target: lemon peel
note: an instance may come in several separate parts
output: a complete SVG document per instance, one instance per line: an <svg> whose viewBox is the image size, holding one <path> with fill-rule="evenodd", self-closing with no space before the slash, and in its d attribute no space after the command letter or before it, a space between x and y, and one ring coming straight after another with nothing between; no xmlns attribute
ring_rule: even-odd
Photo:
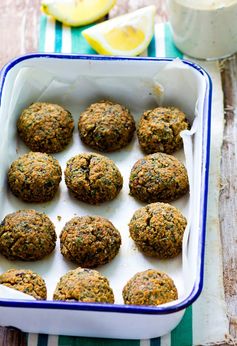
<svg viewBox="0 0 237 346"><path fill-rule="evenodd" d="M42 12L53 17L57 20L67 25L72 26L80 26L89 24L94 22L100 19L106 15L115 4L117 0L42 0L41 4L41 8Z"/></svg>

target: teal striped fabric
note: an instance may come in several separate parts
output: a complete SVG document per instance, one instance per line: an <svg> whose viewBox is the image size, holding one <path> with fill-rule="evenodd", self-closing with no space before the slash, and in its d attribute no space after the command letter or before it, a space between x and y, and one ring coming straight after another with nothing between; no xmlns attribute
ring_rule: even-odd
<svg viewBox="0 0 237 346"><path fill-rule="evenodd" d="M84 38L81 34L82 30L87 29L90 25L82 27L68 27L57 21L54 21L42 15L41 18L39 36L39 51L42 52L73 53L92 54L96 54L96 52L92 49ZM169 23L159 24L156 27L156 31L154 36L146 52L144 52L144 55L152 57L158 56L161 57L182 57L182 53L175 47L171 38L171 33Z"/></svg>
<svg viewBox="0 0 237 346"><path fill-rule="evenodd" d="M158 338L147 340L124 340L104 339L62 336L56 336L41 334L27 334L28 346L115 346L193 346L193 332L192 307L189 307L186 311L181 323L168 335ZM69 28L56 21L52 20L42 15L40 24L39 41L39 52L46 52L69 53L97 54L88 44L81 34L82 30L89 26L82 27ZM176 48L172 42L170 28L168 23L164 24L160 24L156 26L155 34L147 50L144 55L152 57L158 56L161 57L182 57L182 53Z"/></svg>

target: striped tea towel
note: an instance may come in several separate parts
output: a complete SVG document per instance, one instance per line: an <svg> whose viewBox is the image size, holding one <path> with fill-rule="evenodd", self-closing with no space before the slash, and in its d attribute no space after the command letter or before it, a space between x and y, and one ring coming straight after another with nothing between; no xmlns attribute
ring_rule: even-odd
<svg viewBox="0 0 237 346"><path fill-rule="evenodd" d="M210 177L208 211L205 268L205 280L203 292L197 302L187 309L185 314L181 322L176 329L168 335L162 337L149 340L121 340L103 339L37 334L27 334L28 346L141 346L178 346L209 345L212 343L220 343L224 341L228 333L229 328L224 297L222 270L222 257L218 213L219 191L220 163L223 128L223 97L219 70L215 63L207 63L203 67L207 69L212 78L214 87L213 94L213 102ZM76 53L95 54L95 51L90 47L80 33L86 27L80 28L71 28L64 25L45 16L42 16L40 25L39 46L39 52ZM147 50L144 54L148 56L169 57L183 57L182 53L173 44L169 23L156 24L155 34ZM215 259L213 262L213 255Z"/></svg>
<svg viewBox="0 0 237 346"><path fill-rule="evenodd" d="M42 52L71 53L96 54L96 52L92 49L84 38L81 34L82 31L90 26L90 25L82 27L69 27L64 25L59 22L45 16L41 16L40 30L39 41L39 51ZM155 34L147 50L148 51L143 54L152 57L158 56L161 57L183 57L182 53L175 47L171 39L171 34L170 27L168 23L165 24L160 24L156 25Z"/></svg>

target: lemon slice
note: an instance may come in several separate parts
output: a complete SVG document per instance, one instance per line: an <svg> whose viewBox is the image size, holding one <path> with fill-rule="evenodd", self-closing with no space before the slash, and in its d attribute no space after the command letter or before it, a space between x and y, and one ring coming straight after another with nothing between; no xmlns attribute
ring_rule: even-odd
<svg viewBox="0 0 237 346"><path fill-rule="evenodd" d="M53 16L54 18L63 23L70 26L80 26L89 24L94 22L106 15L115 4L117 0L42 0L41 5L41 9L45 14Z"/></svg>
<svg viewBox="0 0 237 346"><path fill-rule="evenodd" d="M154 31L155 6L147 6L134 12L123 15L98 24L84 30L82 34L94 50L100 54L108 55L112 55L135 56L141 54L148 46L152 38Z"/></svg>

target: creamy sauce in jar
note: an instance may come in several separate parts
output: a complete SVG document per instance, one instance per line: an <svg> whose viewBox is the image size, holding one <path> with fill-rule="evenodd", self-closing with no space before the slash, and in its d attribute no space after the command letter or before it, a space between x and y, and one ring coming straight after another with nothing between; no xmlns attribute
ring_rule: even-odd
<svg viewBox="0 0 237 346"><path fill-rule="evenodd" d="M236 52L237 52L237 0L168 0L168 12L173 34L173 38L176 45L182 52L193 57L207 59L215 59L228 56Z"/></svg>

